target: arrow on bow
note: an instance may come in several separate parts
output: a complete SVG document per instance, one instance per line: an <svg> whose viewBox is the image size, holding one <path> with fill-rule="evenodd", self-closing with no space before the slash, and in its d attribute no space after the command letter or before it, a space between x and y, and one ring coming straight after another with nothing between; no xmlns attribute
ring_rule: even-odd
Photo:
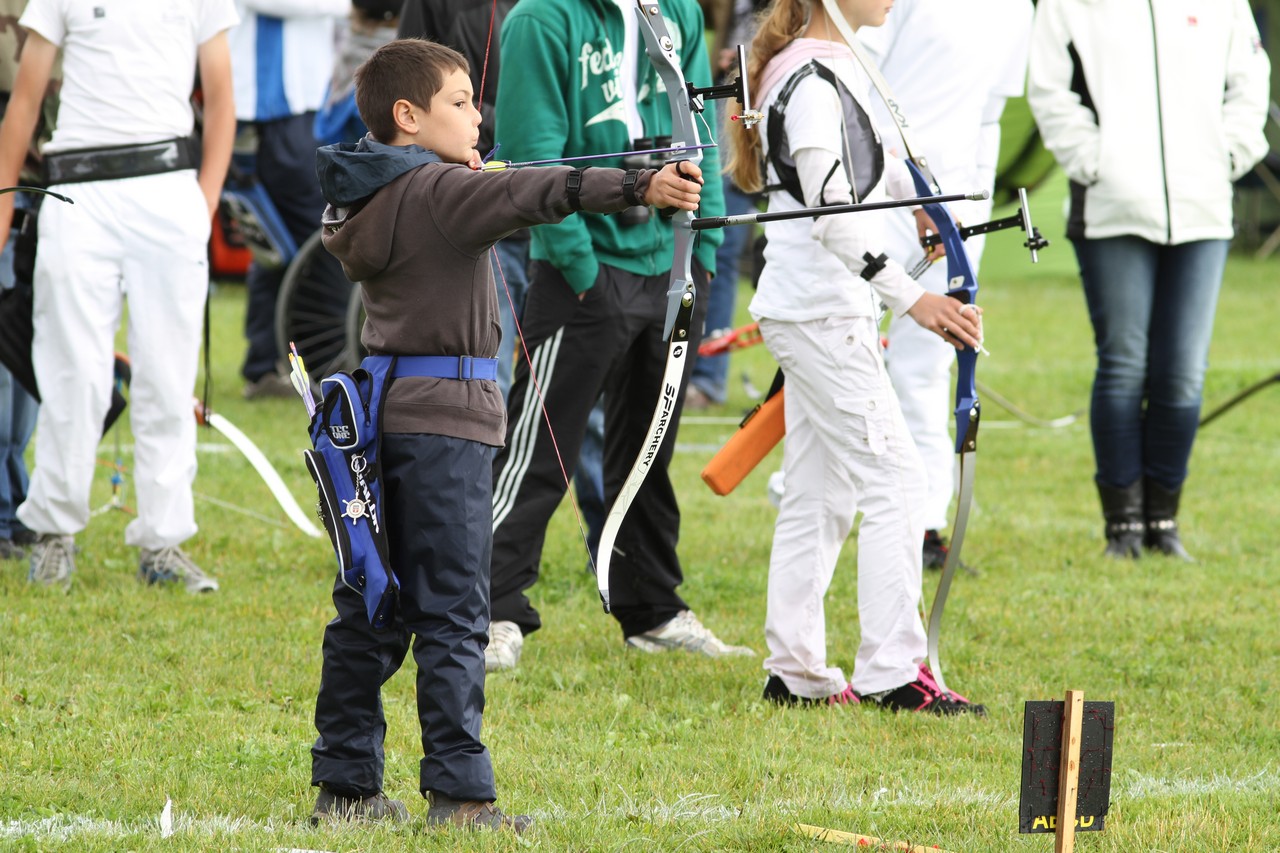
<svg viewBox="0 0 1280 853"><path fill-rule="evenodd" d="M487 172L535 166L552 165L606 159L615 159L633 156L642 156L662 154L678 155L693 150L701 150L718 147L714 142L692 146L675 145L666 147L555 158L518 162L493 159L487 159L478 170ZM500 148L499 142L490 156Z"/></svg>

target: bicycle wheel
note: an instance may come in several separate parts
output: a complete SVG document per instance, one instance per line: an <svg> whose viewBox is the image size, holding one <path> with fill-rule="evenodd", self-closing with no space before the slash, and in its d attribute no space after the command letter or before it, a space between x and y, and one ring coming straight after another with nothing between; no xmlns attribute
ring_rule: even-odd
<svg viewBox="0 0 1280 853"><path fill-rule="evenodd" d="M364 355L359 345L358 325L354 337L350 334L352 303L359 305L358 287L347 279L339 262L322 246L321 232L317 231L303 243L286 271L278 298L276 317L276 340L282 353L288 353L291 341L305 361L310 375L314 382L337 371L354 368Z"/></svg>

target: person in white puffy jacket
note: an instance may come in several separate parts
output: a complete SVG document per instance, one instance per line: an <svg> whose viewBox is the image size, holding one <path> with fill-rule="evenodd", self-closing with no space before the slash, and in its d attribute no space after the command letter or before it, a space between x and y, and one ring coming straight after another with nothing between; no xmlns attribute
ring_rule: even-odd
<svg viewBox="0 0 1280 853"><path fill-rule="evenodd" d="M1269 149L1262 132L1268 104L1270 66L1247 0L1150 2L1146 0L1040 0L1033 26L1027 96L1045 143L1071 180L1067 235L1074 245L1095 337L1098 361L1091 399L1091 427L1109 557L1139 557L1145 550L1190 560L1179 536L1176 516L1198 423L1211 329L1232 229L1232 182L1247 172Z"/></svg>

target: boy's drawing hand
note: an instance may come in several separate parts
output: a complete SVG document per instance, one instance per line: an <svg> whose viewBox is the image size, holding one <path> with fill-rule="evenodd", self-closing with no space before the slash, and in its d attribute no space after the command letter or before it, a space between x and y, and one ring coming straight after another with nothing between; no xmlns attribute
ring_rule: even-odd
<svg viewBox="0 0 1280 853"><path fill-rule="evenodd" d="M696 210L699 204L702 181L702 173L697 164L686 161L679 161L667 165L653 176L649 183L643 200L645 204L657 207L676 207L680 209L692 211Z"/></svg>
<svg viewBox="0 0 1280 853"><path fill-rule="evenodd" d="M484 164L482 156L476 149L471 149L466 160L466 165L475 170L481 170Z"/></svg>
<svg viewBox="0 0 1280 853"><path fill-rule="evenodd" d="M921 326L934 332L957 349L968 347L980 349L983 337L981 314L983 310L977 306L963 304L952 297L926 292L906 313Z"/></svg>

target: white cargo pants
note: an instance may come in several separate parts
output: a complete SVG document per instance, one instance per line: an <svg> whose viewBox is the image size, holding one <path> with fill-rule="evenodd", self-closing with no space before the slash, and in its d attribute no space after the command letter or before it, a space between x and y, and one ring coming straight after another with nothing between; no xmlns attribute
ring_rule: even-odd
<svg viewBox="0 0 1280 853"><path fill-rule="evenodd" d="M925 490L924 471L883 364L877 327L871 317L840 317L797 323L760 320L764 341L786 375L785 398L784 494L777 519L769 571L766 638L770 653L763 666L798 696L817 698L839 693L847 684L841 669L827 664L824 600L841 549L858 511L864 513L857 540L858 604L861 637L851 682L858 693L879 692L914 681L926 652L926 638L919 611L922 576L921 540L923 533L920 510Z"/></svg>

